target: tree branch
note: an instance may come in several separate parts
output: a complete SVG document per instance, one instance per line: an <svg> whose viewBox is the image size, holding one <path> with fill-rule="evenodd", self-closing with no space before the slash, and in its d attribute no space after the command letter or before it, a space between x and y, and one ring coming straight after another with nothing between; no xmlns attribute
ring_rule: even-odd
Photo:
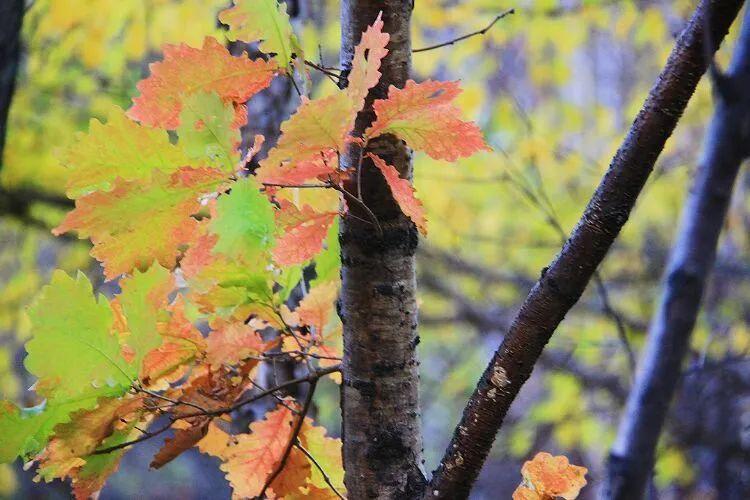
<svg viewBox="0 0 750 500"><path fill-rule="evenodd" d="M750 131L750 10L746 10L745 19L732 64L727 75L715 69L713 75L717 104L707 136L704 155L687 202L683 207L682 220L663 282L663 293L652 322L636 382L630 395L610 457L607 479L606 498L628 500L642 497L654 461L656 445L681 374L681 367L689 348L691 336L700 307L705 284L714 265L717 246L740 166L749 153Z"/></svg>
<svg viewBox="0 0 750 500"><path fill-rule="evenodd" d="M487 367L467 405L441 462L425 492L425 499L456 499L467 498L507 412L556 328L579 298L625 223L666 141L674 129L707 66L703 45L704 15L713 3L711 20L712 38L718 42L722 40L743 2L739 0L703 0L678 39L662 72L572 234L550 266L543 270L540 278L525 300L508 333Z"/></svg>

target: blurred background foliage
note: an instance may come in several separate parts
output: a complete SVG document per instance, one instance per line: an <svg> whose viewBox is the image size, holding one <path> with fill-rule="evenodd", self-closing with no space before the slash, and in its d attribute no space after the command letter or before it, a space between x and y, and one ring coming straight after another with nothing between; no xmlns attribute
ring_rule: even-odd
<svg viewBox="0 0 750 500"><path fill-rule="evenodd" d="M695 3L688 0L526 0L499 3L495 0L416 0L414 18L414 48L426 47L487 26L504 9L515 8L516 13L501 20L487 33L444 48L413 54L414 79L461 79L465 90L459 101L466 114L479 122L495 151L450 166L420 155L415 158L415 183L429 214L430 232L420 252L422 398L428 471L434 466L481 371L538 274L559 249L562 239L571 230L659 71ZM703 82L669 143L631 219L602 268L599 278L555 334L541 363L516 402L475 491L476 498L493 498L516 487L520 463L539 449L564 454L591 470L589 487L581 498L593 498L632 374L632 358L637 357L659 290L658 284L712 108L709 86ZM9 119L7 144L0 172L0 187L62 197L66 174L57 156L93 118L102 119L113 105L127 107L149 63L159 59L160 45L183 42L197 47L205 35L223 36L215 14L229 3L224 0L34 0L24 18L22 67ZM750 376L745 355L750 346L750 255L748 251L750 220L750 178L745 171L733 202L684 380L659 452L654 485L664 498L711 498L717 483L731 478L750 488ZM32 383L23 373L24 309L54 267L87 269L102 284L100 273L85 244L51 237L48 230L64 213L58 205L39 202L24 216L0 218L0 396L19 399ZM147 473L148 456L158 442L132 450L103 493L103 498L130 498L145 490L151 498L224 498L229 492L212 460L190 452L157 473ZM299 0L288 3L308 59L337 66L339 37L338 1ZM30 475L10 466L0 469L0 497L65 497L65 487L30 485ZM338 389L333 386L322 389L317 414L335 433L338 428ZM313 74L313 93L322 94L336 90L321 74ZM734 33L718 58L723 64L730 54Z"/></svg>

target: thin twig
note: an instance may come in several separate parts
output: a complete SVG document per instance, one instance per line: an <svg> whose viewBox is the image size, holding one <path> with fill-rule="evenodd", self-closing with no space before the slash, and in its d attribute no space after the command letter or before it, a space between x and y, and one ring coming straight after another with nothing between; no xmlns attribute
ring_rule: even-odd
<svg viewBox="0 0 750 500"><path fill-rule="evenodd" d="M331 188L336 190L340 192L348 199L353 201L362 207L371 219L377 230L379 236L383 235L382 227L381 227L377 218L371 210L364 202L348 191L342 187L330 181L329 185Z"/></svg>
<svg viewBox="0 0 750 500"><path fill-rule="evenodd" d="M302 383L316 381L326 375L341 371L341 364L318 369L306 376L284 382L253 396L226 407L216 409L204 412L197 412L177 416L176 419L186 419L199 416L217 416L229 413L280 390Z"/></svg>
<svg viewBox="0 0 750 500"><path fill-rule="evenodd" d="M207 411L202 407L193 403L174 399L161 395L153 391L151 391L140 386L135 387L136 392L142 392L148 395L161 400L166 401L170 403L175 406L180 405L188 406L196 409L200 411Z"/></svg>
<svg viewBox="0 0 750 500"><path fill-rule="evenodd" d="M337 490L330 479L330 478L321 466L309 451L304 448L298 440L295 443L295 445L316 467L319 471L323 477L325 482L330 488L339 498L343 500L344 498Z"/></svg>
<svg viewBox="0 0 750 500"><path fill-rule="evenodd" d="M511 8L496 16L489 25L482 29L453 39L451 40L434 45L412 50L412 53L424 52L448 46L475 36L486 34L498 21L511 14L515 13L515 9Z"/></svg>
<svg viewBox="0 0 750 500"><path fill-rule="evenodd" d="M144 434L138 438L130 441L125 442L102 449L98 449L91 453L93 455L98 455L111 453L111 452L131 446L147 440L163 433L170 429L173 422L171 421L166 426L162 427L155 431L151 432L144 432Z"/></svg>
<svg viewBox="0 0 750 500"><path fill-rule="evenodd" d="M272 183L262 183L262 185L266 187L289 188L311 189L316 188L330 188L329 184L301 184L293 185L295 184Z"/></svg>
<svg viewBox="0 0 750 500"><path fill-rule="evenodd" d="M278 465L271 475L267 478L263 487L257 498L261 499L265 498L265 492L284 468L292 449L297 441L298 437L306 416L310 408L313 398L318 379L314 379L310 381L310 386L302 409L296 421L290 438L287 444L281 459Z"/></svg>
<svg viewBox="0 0 750 500"><path fill-rule="evenodd" d="M339 79L341 78L341 76L332 71L329 70L308 60L304 60L304 64L312 68L317 70L326 75L332 78Z"/></svg>

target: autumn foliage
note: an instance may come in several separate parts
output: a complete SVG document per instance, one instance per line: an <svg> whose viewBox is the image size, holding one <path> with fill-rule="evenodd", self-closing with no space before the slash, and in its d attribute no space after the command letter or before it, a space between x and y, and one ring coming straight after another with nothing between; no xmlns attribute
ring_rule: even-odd
<svg viewBox="0 0 750 500"><path fill-rule="evenodd" d="M220 41L207 36L202 47L165 45L162 60L150 66L150 75L138 84L139 94L129 110L113 109L106 123L94 122L62 156L69 173L68 195L76 204L54 234L73 232L94 244L91 253L102 265L107 279L118 281L120 292L110 298L96 293L87 276L56 272L30 309L32 337L27 344L26 369L38 379L34 389L46 402L39 407L21 408L6 400L0 408L0 459L7 462L19 458L36 462L39 479L70 478L76 497L86 498L100 490L129 447L172 431L150 465L158 469L192 447L218 458L237 498L334 498L345 495L339 442L307 416L318 379L338 376L341 327L333 308L338 291L337 218L347 216L351 203L362 203L359 193L350 189L364 162L371 162L383 175L398 205L424 235L427 231L426 216L410 182L382 158L364 151L369 141L390 133L435 159L452 161L488 148L475 124L462 120L453 102L460 92L458 82L407 82L403 89L391 88L387 99L373 102L376 120L361 137L351 133L369 90L378 83L389 40L380 18L374 20L355 52L347 88L316 100L303 96L298 111L282 126L279 142L252 172L239 149L241 128L247 121L245 102L278 78L293 78L303 57L283 6L272 0L240 0L218 17L229 26L229 40L259 41L267 56L256 60L232 56ZM523 473L535 495L513 498L574 498L582 476L564 464L553 470L536 460ZM308 374L278 387L263 387L258 376L262 362L281 357L301 362ZM269 394L277 398L275 407L241 434L230 433L233 416L247 405ZM307 398L297 401L282 392L295 384L307 384ZM360 153L358 165L342 165L337 161L349 148ZM556 474L566 478L574 475L560 488L544 478ZM317 275L310 284L302 280L302 270L314 267ZM290 298L295 289L302 293L301 301ZM256 137L252 156L264 138Z"/></svg>

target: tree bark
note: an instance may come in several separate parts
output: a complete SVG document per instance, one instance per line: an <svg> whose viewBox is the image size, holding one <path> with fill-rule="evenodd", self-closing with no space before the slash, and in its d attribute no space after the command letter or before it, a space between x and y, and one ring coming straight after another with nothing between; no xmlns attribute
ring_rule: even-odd
<svg viewBox="0 0 750 500"><path fill-rule="evenodd" d="M716 108L707 135L703 158L687 202L683 208L682 220L663 282L663 293L653 319L635 383L629 397L609 462L605 498L628 500L641 498L653 466L655 450L672 398L681 375L681 367L689 347L691 334L699 311L704 288L715 260L717 246L741 163L748 157L750 136L750 11L746 11L744 24L728 75L718 75L715 81Z"/></svg>
<svg viewBox="0 0 750 500"><path fill-rule="evenodd" d="M13 94L20 61L21 35L21 29L24 6L23 0L6 0L0 3L0 170L3 163L3 154L7 129L7 120Z"/></svg>
<svg viewBox="0 0 750 500"><path fill-rule="evenodd" d="M344 330L342 404L345 482L349 498L411 499L419 497L424 487L420 417L418 363L416 356L417 326L415 259L418 238L415 226L396 205L382 176L368 159L361 166L362 200L376 216L382 231L378 231L356 203L349 203L350 216L343 218L340 231L342 267L342 288L338 307ZM403 87L409 75L411 54L410 20L413 4L411 0L344 0L341 4L342 46L340 60L346 76L351 66L354 48L367 26L373 23L382 10L384 30L390 34L389 53L382 62L380 83L369 92L364 111L356 118L355 133L361 133L373 119L372 100L386 98L388 86ZM398 169L402 177L411 178L410 153L401 141L389 136L372 142L368 148ZM359 152L355 147L342 158L342 164L357 166ZM351 193L357 193L356 179L346 187Z"/></svg>
<svg viewBox="0 0 750 500"><path fill-rule="evenodd" d="M710 39L721 42L743 2L739 0L703 0L679 37L662 72L569 239L529 293L503 341L487 367L467 405L441 462L425 492L425 499L456 499L467 498L505 416L512 402L529 376L544 347L556 328L579 298L625 223L666 141L674 129L707 65L706 56L709 51L704 48L704 27L710 26ZM710 6L711 16L705 16Z"/></svg>

